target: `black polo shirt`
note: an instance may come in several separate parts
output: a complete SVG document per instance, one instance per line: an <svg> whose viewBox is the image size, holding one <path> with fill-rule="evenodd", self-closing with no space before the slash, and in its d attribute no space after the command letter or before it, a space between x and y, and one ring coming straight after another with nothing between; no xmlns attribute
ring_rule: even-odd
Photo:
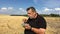
<svg viewBox="0 0 60 34"><path fill-rule="evenodd" d="M37 16L35 19L31 19L29 18L27 22L31 27L37 28L40 29L38 28L42 28L46 29L46 22L44 18L42 16L38 15ZM24 34L36 34L36 33L30 30L25 29Z"/></svg>

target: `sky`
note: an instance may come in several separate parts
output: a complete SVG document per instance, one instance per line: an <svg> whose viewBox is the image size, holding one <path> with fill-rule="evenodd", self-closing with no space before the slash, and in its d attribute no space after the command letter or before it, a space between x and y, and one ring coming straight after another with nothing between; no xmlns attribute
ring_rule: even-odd
<svg viewBox="0 0 60 34"><path fill-rule="evenodd" d="M60 16L60 0L0 0L0 14L19 14L17 15L23 14L27 14L26 10L27 8L32 6L35 7L35 8L37 12L37 13L42 14L51 14L51 13L55 14L59 14Z"/></svg>

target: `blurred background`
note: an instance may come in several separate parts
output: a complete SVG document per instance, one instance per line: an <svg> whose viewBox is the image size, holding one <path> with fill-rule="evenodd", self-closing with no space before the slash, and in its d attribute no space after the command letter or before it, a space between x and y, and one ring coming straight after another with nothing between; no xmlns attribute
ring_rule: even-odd
<svg viewBox="0 0 60 34"><path fill-rule="evenodd" d="M37 13L38 13L44 17L47 23L47 25L46 34L60 34L60 0L0 0L0 34L23 34L24 33L24 29L21 24L22 24L22 19L27 18L28 18L27 14L26 9L27 8L32 6L36 8Z"/></svg>

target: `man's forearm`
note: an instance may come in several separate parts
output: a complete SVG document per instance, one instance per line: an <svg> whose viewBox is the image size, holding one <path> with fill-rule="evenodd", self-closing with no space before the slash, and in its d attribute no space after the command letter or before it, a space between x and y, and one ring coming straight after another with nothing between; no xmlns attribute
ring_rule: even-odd
<svg viewBox="0 0 60 34"><path fill-rule="evenodd" d="M45 32L45 31L35 28L30 29L37 34L44 34Z"/></svg>
<svg viewBox="0 0 60 34"><path fill-rule="evenodd" d="M39 33L39 29L35 28L32 28L31 30L36 33L38 34Z"/></svg>

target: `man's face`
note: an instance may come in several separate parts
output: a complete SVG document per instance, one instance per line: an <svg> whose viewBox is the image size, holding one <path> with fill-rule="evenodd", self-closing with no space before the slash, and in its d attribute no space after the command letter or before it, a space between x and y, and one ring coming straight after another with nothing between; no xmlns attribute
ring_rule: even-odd
<svg viewBox="0 0 60 34"><path fill-rule="evenodd" d="M27 11L27 13L30 18L34 18L36 13L35 11L34 13L32 9L31 9Z"/></svg>

